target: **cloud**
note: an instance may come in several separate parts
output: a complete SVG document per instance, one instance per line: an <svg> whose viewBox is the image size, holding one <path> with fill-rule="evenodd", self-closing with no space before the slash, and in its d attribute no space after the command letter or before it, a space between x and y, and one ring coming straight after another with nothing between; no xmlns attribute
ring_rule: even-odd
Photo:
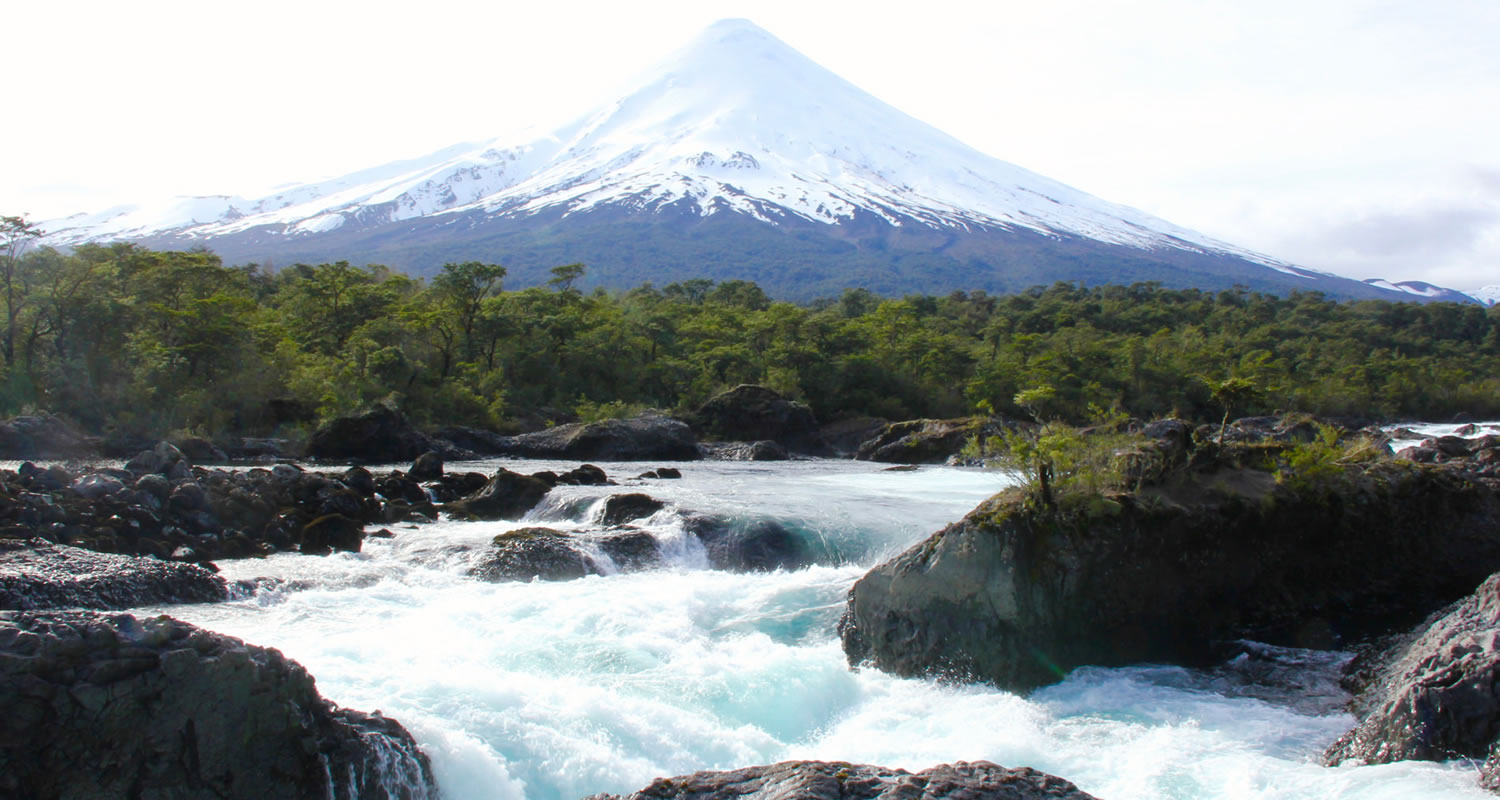
<svg viewBox="0 0 1500 800"><path fill-rule="evenodd" d="M1379 277L1394 280L1420 280L1457 289L1469 289L1500 282L1500 205L1485 202L1481 197L1431 199L1428 204L1399 208L1371 208L1353 216L1307 218L1302 225L1285 233L1273 250L1293 262L1357 278Z"/></svg>

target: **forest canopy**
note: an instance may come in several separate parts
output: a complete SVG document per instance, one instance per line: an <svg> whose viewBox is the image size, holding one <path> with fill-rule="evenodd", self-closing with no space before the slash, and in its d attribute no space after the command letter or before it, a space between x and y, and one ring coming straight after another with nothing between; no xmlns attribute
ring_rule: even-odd
<svg viewBox="0 0 1500 800"><path fill-rule="evenodd" d="M95 431L270 434L386 400L420 422L509 428L652 407L682 411L738 383L760 383L810 404L823 421L864 414L895 419L988 412L1024 416L1013 400L1021 391L1046 385L1050 417L1083 420L1091 404L1145 417L1172 414L1218 423L1232 394L1236 414L1285 410L1386 419L1500 415L1500 309L1444 303L1333 302L1314 292L1281 297L1246 291L1171 290L1152 283L1090 287L1061 283L1000 297L977 292L886 299L857 288L804 306L775 301L753 282L693 280L616 292L577 290L584 264L558 266L548 286L506 291L504 266L475 262L449 264L427 282L376 265L298 264L277 270L224 264L208 251L160 252L129 244L81 245L71 252L25 247L26 235L8 227L0 264L0 293L6 324L0 344L0 416L39 410L62 414Z"/></svg>

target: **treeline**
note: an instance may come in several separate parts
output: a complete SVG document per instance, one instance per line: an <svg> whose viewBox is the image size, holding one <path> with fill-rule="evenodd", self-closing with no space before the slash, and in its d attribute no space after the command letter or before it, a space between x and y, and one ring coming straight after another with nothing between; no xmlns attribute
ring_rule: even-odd
<svg viewBox="0 0 1500 800"><path fill-rule="evenodd" d="M1458 305L1375 302L1334 303L1313 292L1284 298L1243 291L1168 290L1152 284L1092 287L1060 284L1001 297L976 292L886 299L858 289L806 306L773 301L753 282L694 280L615 293L578 291L583 265L557 267L549 286L505 291L503 267L475 262L448 265L431 281L419 281L379 266L297 265L278 270L224 265L208 251L162 252L121 244L80 246L70 254L39 247L1 262L0 416L38 409L63 414L96 431L154 434L177 430L263 434L390 400L420 422L509 428L642 408L690 409L724 387L757 382L809 403L823 420L855 415L907 418L989 412L1023 415L1013 402L1018 392L1046 386L1047 415L1081 421L1093 403L1147 417L1171 413L1216 422L1223 413L1224 381L1235 378L1235 414L1295 410L1327 415L1429 418L1500 415L1500 310Z"/></svg>

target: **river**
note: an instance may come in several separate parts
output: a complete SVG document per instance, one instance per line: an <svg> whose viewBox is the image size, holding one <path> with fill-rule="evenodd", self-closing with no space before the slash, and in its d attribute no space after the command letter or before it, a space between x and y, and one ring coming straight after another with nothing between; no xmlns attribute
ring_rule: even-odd
<svg viewBox="0 0 1500 800"><path fill-rule="evenodd" d="M986 759L1007 766L1030 766L1068 779L1101 798L1481 798L1474 763L1459 762L1325 768L1316 763L1321 750L1354 724L1331 686L1339 655L1278 650L1278 659L1298 664L1300 692L1245 686L1231 669L1205 673L1163 666L1077 670L1061 683L1022 697L987 686L899 678L847 667L835 633L847 590L867 569L961 516L1007 483L1003 473L940 466L893 472L863 461L798 461L777 463L696 462L679 464L682 480L629 480L652 464L600 464L622 487L560 487L522 522L393 526L394 538L367 540L363 552L318 558L290 555L220 563L227 578L283 578L234 603L148 608L282 651L309 669L323 694L339 704L402 720L428 754L447 800L579 798L600 791L629 792L660 776L802 758L852 761L918 770L944 761ZM495 534L527 525L586 531L602 496L641 490L669 503L644 525L667 543L668 569L557 582L483 583L465 574ZM747 575L708 570L701 547L681 531L682 510L708 511L744 519L774 518L804 537L818 563L804 569ZM568 469L573 463L492 461L448 465L458 471Z"/></svg>

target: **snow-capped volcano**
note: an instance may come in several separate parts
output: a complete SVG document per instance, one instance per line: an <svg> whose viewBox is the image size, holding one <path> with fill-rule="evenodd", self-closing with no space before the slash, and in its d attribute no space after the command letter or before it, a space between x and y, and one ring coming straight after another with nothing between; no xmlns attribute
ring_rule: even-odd
<svg viewBox="0 0 1500 800"><path fill-rule="evenodd" d="M1131 208L1108 202L977 151L873 97L816 64L747 20L717 22L637 82L622 98L544 136L464 145L259 198L194 198L43 223L53 244L128 238L158 245L205 244L234 259L368 259L424 273L451 258L483 258L509 264L530 259L586 260L596 281L619 284L642 277L672 278L678 272L652 272L652 264L718 270L728 255L726 218L756 223L753 237L786 261L785 247L768 243L765 229L798 230L802 239L823 238L839 273L821 277L817 286L939 291L951 288L1019 288L1015 282L1161 280L1172 285L1314 288L1351 296L1378 296L1383 290L1277 261L1203 236ZM572 250L559 243L581 227L607 239L642 239L623 230L627 218L651 227L653 237L692 239L682 226L710 218L716 262L661 241L637 242L623 267L621 248L596 241ZM1070 260L1096 259L1083 273L1051 269L1044 249L1074 247ZM933 264L902 267L891 260L892 244L906 262L927 254L951 264L953 274L942 278ZM1103 252L1126 272L1116 279L1097 261ZM881 262L905 276L885 281L878 274ZM1152 274L1147 263L1164 263L1165 274ZM864 262L844 250L865 251Z"/></svg>

